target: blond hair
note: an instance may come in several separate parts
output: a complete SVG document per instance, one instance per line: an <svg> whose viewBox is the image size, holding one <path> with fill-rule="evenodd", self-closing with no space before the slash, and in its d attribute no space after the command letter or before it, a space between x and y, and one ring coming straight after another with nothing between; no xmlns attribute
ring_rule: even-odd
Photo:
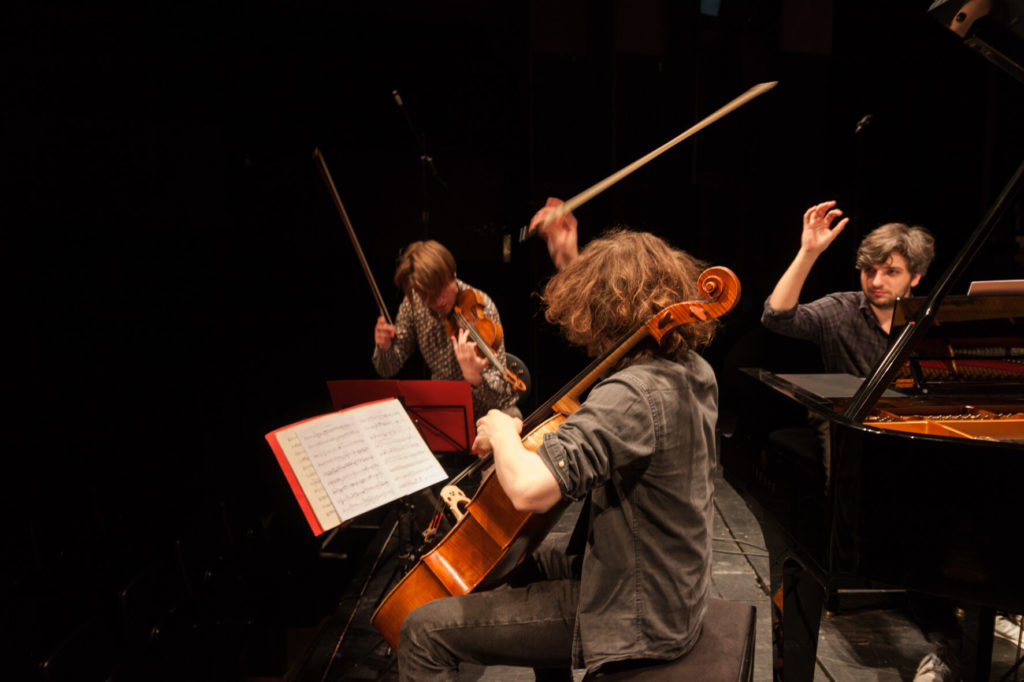
<svg viewBox="0 0 1024 682"><path fill-rule="evenodd" d="M395 284L408 296L416 293L428 299L436 295L452 280L456 272L456 264L454 258L448 249L435 240L414 241L402 250L398 258L394 279Z"/></svg>

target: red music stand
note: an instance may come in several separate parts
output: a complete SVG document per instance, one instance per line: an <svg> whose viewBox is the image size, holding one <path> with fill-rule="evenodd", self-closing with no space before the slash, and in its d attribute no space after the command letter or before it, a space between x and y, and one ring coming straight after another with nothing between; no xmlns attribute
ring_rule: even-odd
<svg viewBox="0 0 1024 682"><path fill-rule="evenodd" d="M463 381L416 380L335 380L326 382L334 409L338 410L371 401L394 397L400 400L430 449L434 452L468 453L475 436L470 383Z"/></svg>
<svg viewBox="0 0 1024 682"><path fill-rule="evenodd" d="M332 380L326 382L334 409L339 410L355 405L393 397L399 399L430 449L436 453L468 453L475 436L471 388L467 381L413 380ZM394 525L371 567L363 585L364 592L372 579L384 553L391 544L391 538L397 533L399 541L398 556L400 560L377 600L378 603L401 575L408 573L420 555L423 547L412 540L417 536L415 525L415 507L406 496L398 502ZM331 536L322 544L321 555L338 529L334 528ZM347 624L340 638L345 639L348 628ZM439 509L441 504L438 500L434 509Z"/></svg>

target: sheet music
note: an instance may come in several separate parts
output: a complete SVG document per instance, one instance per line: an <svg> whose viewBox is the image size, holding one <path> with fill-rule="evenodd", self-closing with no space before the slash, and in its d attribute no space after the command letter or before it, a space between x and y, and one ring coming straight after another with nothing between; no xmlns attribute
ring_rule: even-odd
<svg viewBox="0 0 1024 682"><path fill-rule="evenodd" d="M339 525L342 521L337 512L313 465L296 433L290 430L286 430L279 433L277 439L298 481L307 500L321 527L327 529Z"/></svg>
<svg viewBox="0 0 1024 682"><path fill-rule="evenodd" d="M342 519L346 520L444 479L446 475L409 418L400 402L392 399L329 415L297 426L295 432L333 507Z"/></svg>
<svg viewBox="0 0 1024 682"><path fill-rule="evenodd" d="M777 376L806 391L825 399L846 398L853 397L862 384L865 378L843 373L817 373L813 374L777 374ZM882 397L900 397L902 394L887 388Z"/></svg>
<svg viewBox="0 0 1024 682"><path fill-rule="evenodd" d="M1011 279L1007 280L991 280L973 281L970 283L967 295L971 296L978 295L1019 295L1024 294L1024 279Z"/></svg>

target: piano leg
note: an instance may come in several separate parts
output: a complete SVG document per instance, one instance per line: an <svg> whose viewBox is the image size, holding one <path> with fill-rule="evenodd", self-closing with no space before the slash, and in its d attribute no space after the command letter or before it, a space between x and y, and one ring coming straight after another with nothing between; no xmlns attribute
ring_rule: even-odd
<svg viewBox="0 0 1024 682"><path fill-rule="evenodd" d="M962 623L964 640L962 646L961 660L962 666L962 679L966 682L987 682L990 676L993 647L993 637L995 614L994 609L974 606L964 606Z"/></svg>
<svg viewBox="0 0 1024 682"><path fill-rule="evenodd" d="M775 661L774 678L776 682L811 682L815 676L816 654L821 616L825 595L824 587L811 572L792 556L785 556L782 560L780 585L773 584L773 594L781 594L781 613L777 612L780 599L773 599L773 615L775 638Z"/></svg>

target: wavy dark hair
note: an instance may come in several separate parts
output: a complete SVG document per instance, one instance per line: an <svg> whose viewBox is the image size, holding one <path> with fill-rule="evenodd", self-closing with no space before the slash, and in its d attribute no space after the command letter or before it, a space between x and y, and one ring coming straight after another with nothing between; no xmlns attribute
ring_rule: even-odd
<svg viewBox="0 0 1024 682"><path fill-rule="evenodd" d="M652 234L632 231L624 226L619 226L587 244L578 257L550 279L541 295L547 320L561 328L563 335L572 343L584 347L595 358L625 335L634 331L660 310L678 302L703 298L696 282L706 264ZM710 342L720 323L717 318L706 321L680 325L666 334L660 345L648 338L627 356L631 361L647 356L660 356L675 360L681 359L689 350L701 348Z"/></svg>
<svg viewBox="0 0 1024 682"><path fill-rule="evenodd" d="M857 270L887 262L893 250L901 253L907 261L910 273L924 275L935 255L934 238L928 230L919 226L912 226L902 223L888 223L876 228L863 239L857 251L856 264Z"/></svg>

